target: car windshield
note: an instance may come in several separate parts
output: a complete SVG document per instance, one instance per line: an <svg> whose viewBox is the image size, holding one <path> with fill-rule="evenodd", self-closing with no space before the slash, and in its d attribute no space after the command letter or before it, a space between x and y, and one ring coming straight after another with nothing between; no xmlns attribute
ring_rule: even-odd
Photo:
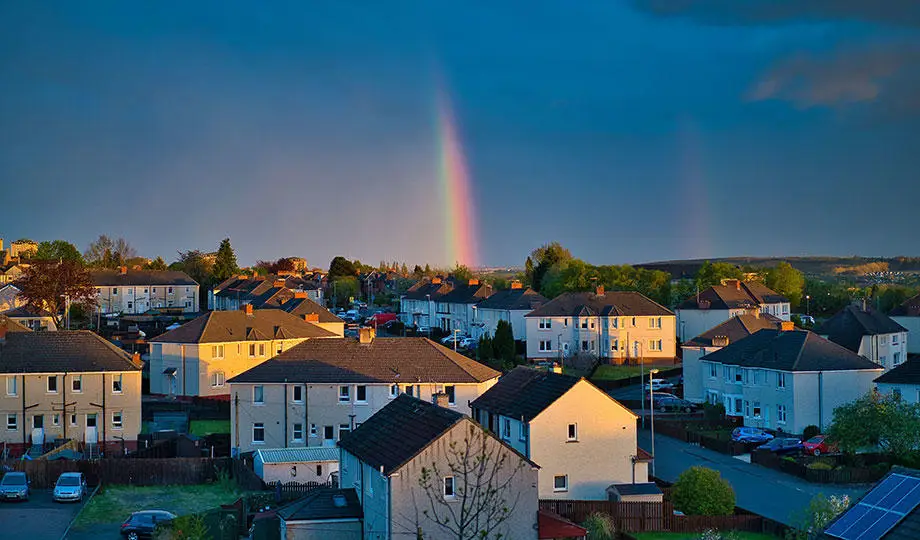
<svg viewBox="0 0 920 540"><path fill-rule="evenodd" d="M824 437L822 436L815 436L808 440L807 442L813 444L819 444L824 441Z"/></svg>
<svg viewBox="0 0 920 540"><path fill-rule="evenodd" d="M61 486L79 486L80 484L79 478L71 476L72 477L60 477L56 485Z"/></svg>
<svg viewBox="0 0 920 540"><path fill-rule="evenodd" d="M25 475L17 474L8 474L3 477L2 481L0 481L0 485L7 486L11 486L26 485L26 479Z"/></svg>

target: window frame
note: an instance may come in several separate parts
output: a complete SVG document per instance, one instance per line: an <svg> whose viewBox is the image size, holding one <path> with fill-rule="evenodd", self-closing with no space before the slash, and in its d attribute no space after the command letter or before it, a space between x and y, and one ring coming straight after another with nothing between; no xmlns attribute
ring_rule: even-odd
<svg viewBox="0 0 920 540"><path fill-rule="evenodd" d="M291 399L292 403L298 404L302 404L304 401L304 389L303 385L293 385L292 388ZM300 395L299 399L297 396L298 392Z"/></svg>
<svg viewBox="0 0 920 540"><path fill-rule="evenodd" d="M111 381L112 383L112 394L123 394L123 388L124 390L123 382L123 378L122 374L118 374L113 376Z"/></svg>
<svg viewBox="0 0 920 540"><path fill-rule="evenodd" d="M338 399L338 403L343 404L347 404L351 402L351 385L339 385Z"/></svg>
<svg viewBox="0 0 920 540"><path fill-rule="evenodd" d="M211 373L210 382L212 388L223 388L226 384L226 377L224 371L215 371Z"/></svg>
<svg viewBox="0 0 920 540"><path fill-rule="evenodd" d="M444 391L447 395L448 399L448 406L456 406L456 389L455 385L444 385Z"/></svg>
<svg viewBox="0 0 920 540"><path fill-rule="evenodd" d="M566 438L566 442L578 442L578 423L569 423L567 426Z"/></svg>
<svg viewBox="0 0 920 540"><path fill-rule="evenodd" d="M553 492L568 492L568 475L566 474L564 475L554 475L553 480ZM558 482L559 478L563 480L562 487L559 487Z"/></svg>
<svg viewBox="0 0 920 540"><path fill-rule="evenodd" d="M123 411L112 411L111 417L111 421L112 429L117 431L123 430L124 426L124 418Z"/></svg>
<svg viewBox="0 0 920 540"><path fill-rule="evenodd" d="M265 445L265 426L263 422L253 422L252 427L252 445ZM261 431L261 440L257 439L256 436L257 431Z"/></svg>
<svg viewBox="0 0 920 540"><path fill-rule="evenodd" d="M292 424L292 442L303 442L304 438L304 434L303 423L297 422ZM300 435L298 438L298 432L299 431Z"/></svg>
<svg viewBox="0 0 920 540"><path fill-rule="evenodd" d="M71 379L71 393L82 393L82 375L73 375Z"/></svg>
<svg viewBox="0 0 920 540"><path fill-rule="evenodd" d="M442 494L445 500L453 500L457 498L456 492L455 477L451 475L443 477L442 482Z"/></svg>
<svg viewBox="0 0 920 540"><path fill-rule="evenodd" d="M265 405L264 394L264 385L254 385L252 388L252 401L253 405L260 406ZM257 400L257 393L259 394Z"/></svg>
<svg viewBox="0 0 920 540"><path fill-rule="evenodd" d="M367 385L355 385L355 395L354 399L356 404L368 404L368 389ZM362 400L360 396L362 389L364 394L364 398Z"/></svg>
<svg viewBox="0 0 920 540"><path fill-rule="evenodd" d="M6 413L6 419L7 417L6 426L6 431L18 431L18 417L17 413Z"/></svg>
<svg viewBox="0 0 920 540"><path fill-rule="evenodd" d="M5 390L6 396L12 397L16 397L19 395L18 390L19 382L18 377L14 375L9 376L5 377L6 381ZM12 388L12 392L10 391Z"/></svg>
<svg viewBox="0 0 920 540"><path fill-rule="evenodd" d="M46 394L59 394L58 385L58 375L49 375L46 380ZM54 389L51 388L52 384L51 384L53 380L54 384Z"/></svg>

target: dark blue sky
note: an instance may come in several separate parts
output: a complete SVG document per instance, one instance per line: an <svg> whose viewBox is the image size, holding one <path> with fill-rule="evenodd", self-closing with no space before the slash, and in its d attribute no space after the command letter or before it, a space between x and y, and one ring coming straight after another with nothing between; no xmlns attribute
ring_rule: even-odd
<svg viewBox="0 0 920 540"><path fill-rule="evenodd" d="M224 236L230 236L242 263L297 254L322 267L337 253L374 263L382 259L447 264L435 111L438 80L449 90L472 178L482 264L520 264L531 248L556 239L596 264L736 255L919 255L916 203L920 194L920 4L914 0L591 0L534 3L431 0L224 2L3 2L0 14L0 237L66 238L82 249L99 234L124 235L143 255L173 258L177 249L213 250Z"/></svg>

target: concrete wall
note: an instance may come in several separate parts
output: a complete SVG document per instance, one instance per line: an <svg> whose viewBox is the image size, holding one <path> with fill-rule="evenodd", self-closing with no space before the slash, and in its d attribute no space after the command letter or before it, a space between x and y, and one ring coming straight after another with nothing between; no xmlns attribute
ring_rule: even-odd
<svg viewBox="0 0 920 540"><path fill-rule="evenodd" d="M362 540L362 525L359 519L340 520L289 521L288 521L280 519L281 540Z"/></svg>
<svg viewBox="0 0 920 540"><path fill-rule="evenodd" d="M475 321L482 324L473 328L472 337L476 339L485 334L494 336L495 330L499 321L504 320L511 323L514 339L518 341L526 341L526 322L524 316L531 310L504 310L477 308Z"/></svg>
<svg viewBox="0 0 920 540"><path fill-rule="evenodd" d="M191 285L165 286L161 285L141 285L137 286L95 286L97 292L98 310L103 313L143 313L150 309L160 307L183 307L183 312L189 312L193 313L199 311L199 285Z"/></svg>
<svg viewBox="0 0 920 540"><path fill-rule="evenodd" d="M683 342L689 341L710 329L728 320L736 314L741 314L745 312L739 309L737 313L730 310L706 309L708 310L694 309L676 309L678 338Z"/></svg>
<svg viewBox="0 0 920 540"><path fill-rule="evenodd" d="M550 328L540 328L540 317L526 317L527 355L528 359L555 359L559 357L558 350L561 344L566 357L580 353L593 354L603 359L620 360L639 356L648 359L672 359L676 357L676 316L648 317L592 317L579 318L575 317L550 317ZM540 341L551 341L552 351L540 351ZM661 341L661 350L653 350L652 342L656 344ZM586 341L588 346L586 351L584 347ZM661 327L656 326L660 319Z"/></svg>
<svg viewBox="0 0 920 540"><path fill-rule="evenodd" d="M703 381L710 378L710 367L711 363L704 362L700 362L700 358L705 355L720 349L722 347L682 347L683 355L682 360L684 383L684 398L695 403L701 403L706 401L706 395Z"/></svg>
<svg viewBox="0 0 920 540"><path fill-rule="evenodd" d="M906 384L897 384L877 383L877 387L880 393L886 394L890 394L896 391L900 393L902 400L903 400L909 403L920 403L920 385Z"/></svg>

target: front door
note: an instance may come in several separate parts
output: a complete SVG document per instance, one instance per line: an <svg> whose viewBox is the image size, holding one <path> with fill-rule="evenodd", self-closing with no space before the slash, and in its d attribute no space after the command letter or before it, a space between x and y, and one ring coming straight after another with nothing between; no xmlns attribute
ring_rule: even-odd
<svg viewBox="0 0 920 540"><path fill-rule="evenodd" d="M97 418L97 413L86 414L85 442L90 443L98 443Z"/></svg>
<svg viewBox="0 0 920 540"><path fill-rule="evenodd" d="M335 446L334 426L324 426L323 446L331 447Z"/></svg>
<svg viewBox="0 0 920 540"><path fill-rule="evenodd" d="M32 444L40 446L44 444L43 417L43 415L36 415L32 417Z"/></svg>

